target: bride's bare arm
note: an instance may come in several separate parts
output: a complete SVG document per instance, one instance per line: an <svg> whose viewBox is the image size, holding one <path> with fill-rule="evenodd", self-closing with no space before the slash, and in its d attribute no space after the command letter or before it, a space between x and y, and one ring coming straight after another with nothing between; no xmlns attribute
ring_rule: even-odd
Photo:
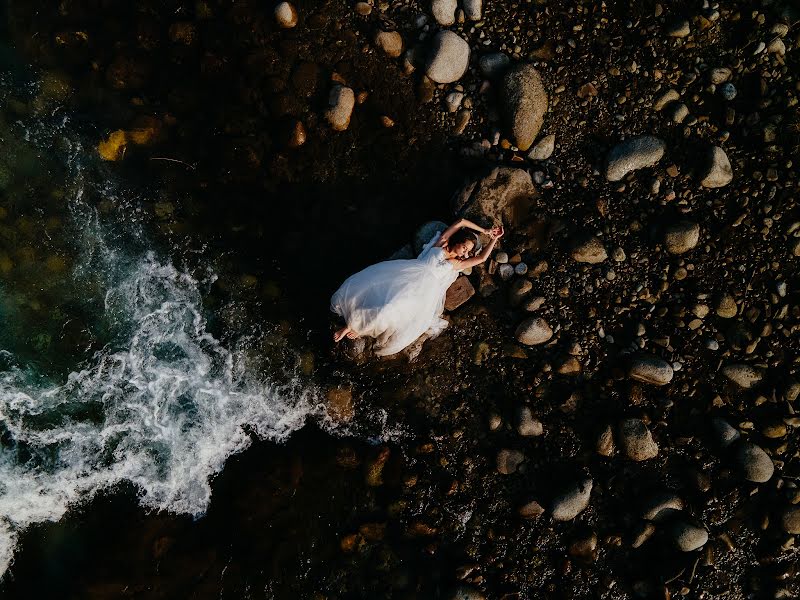
<svg viewBox="0 0 800 600"><path fill-rule="evenodd" d="M481 264L487 260L496 246L497 242L504 233L502 227L493 229L489 232L492 237L490 242L477 256L461 260L455 262L456 266L459 271Z"/></svg>
<svg viewBox="0 0 800 600"><path fill-rule="evenodd" d="M447 228L441 235L436 245L442 247L446 244L450 236L461 228L466 227L482 234L487 234L490 232L471 221L462 218L457 221Z"/></svg>

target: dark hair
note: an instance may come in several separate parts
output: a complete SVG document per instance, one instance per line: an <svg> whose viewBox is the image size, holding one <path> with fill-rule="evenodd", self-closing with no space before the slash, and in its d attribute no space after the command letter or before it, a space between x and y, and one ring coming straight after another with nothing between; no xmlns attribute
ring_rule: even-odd
<svg viewBox="0 0 800 600"><path fill-rule="evenodd" d="M461 228L450 236L447 242L448 247L452 248L454 246L469 241L473 241L473 253L479 246L479 242L477 236L471 231L465 228Z"/></svg>

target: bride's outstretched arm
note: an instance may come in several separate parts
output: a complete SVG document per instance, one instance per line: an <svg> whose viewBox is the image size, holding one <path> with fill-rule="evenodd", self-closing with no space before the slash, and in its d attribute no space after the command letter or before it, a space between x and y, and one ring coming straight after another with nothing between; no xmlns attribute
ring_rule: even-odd
<svg viewBox="0 0 800 600"><path fill-rule="evenodd" d="M445 245L451 235L463 227L466 227L483 234L487 234L490 232L471 221L462 218L457 221L447 228L441 235L436 245L442 247Z"/></svg>
<svg viewBox="0 0 800 600"><path fill-rule="evenodd" d="M504 234L502 227L498 227L489 232L492 238L490 242L477 256L470 258L458 261L457 266L458 270L463 270L481 264L487 260L496 246L497 242Z"/></svg>

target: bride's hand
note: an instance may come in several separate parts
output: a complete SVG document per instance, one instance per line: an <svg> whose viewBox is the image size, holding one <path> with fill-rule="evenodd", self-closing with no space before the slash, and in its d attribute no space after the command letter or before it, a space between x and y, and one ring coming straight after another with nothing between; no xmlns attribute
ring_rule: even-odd
<svg viewBox="0 0 800 600"><path fill-rule="evenodd" d="M501 238L504 234L504 230L502 226L496 226L491 229L489 233L491 239L496 240Z"/></svg>

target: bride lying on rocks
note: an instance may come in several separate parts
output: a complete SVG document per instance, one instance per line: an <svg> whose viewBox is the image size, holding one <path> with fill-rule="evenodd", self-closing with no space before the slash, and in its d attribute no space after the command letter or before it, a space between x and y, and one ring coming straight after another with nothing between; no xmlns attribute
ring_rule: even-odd
<svg viewBox="0 0 800 600"><path fill-rule="evenodd" d="M343 318L347 325L334 333L334 341L338 342L346 337L352 339L363 336L375 338L374 352L380 356L387 356L400 352L426 332L431 338L437 335L449 324L441 317L447 290L458 276L459 272L485 262L504 232L501 226L487 230L466 219L461 219L444 231L435 235L416 259L384 261L370 266L348 278L331 297L331 310ZM482 249L477 232L488 235L492 240Z"/></svg>

